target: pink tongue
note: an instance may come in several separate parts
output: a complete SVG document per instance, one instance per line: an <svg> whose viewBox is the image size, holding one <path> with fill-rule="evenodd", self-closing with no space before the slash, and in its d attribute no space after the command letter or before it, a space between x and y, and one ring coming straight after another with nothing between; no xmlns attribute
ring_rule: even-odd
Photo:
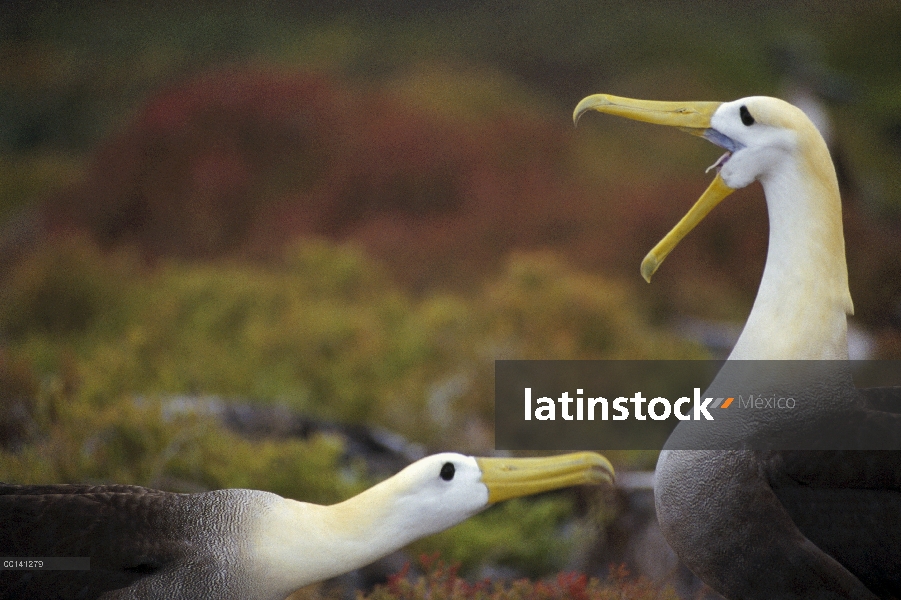
<svg viewBox="0 0 901 600"><path fill-rule="evenodd" d="M731 152L728 151L720 157L716 162L705 170L705 173L710 171L710 170L715 168L718 170L726 163L731 156Z"/></svg>

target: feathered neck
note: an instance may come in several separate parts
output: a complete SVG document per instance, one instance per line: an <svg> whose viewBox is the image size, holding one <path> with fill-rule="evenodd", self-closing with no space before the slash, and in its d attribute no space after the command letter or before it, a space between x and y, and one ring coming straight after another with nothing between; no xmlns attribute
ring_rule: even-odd
<svg viewBox="0 0 901 600"><path fill-rule="evenodd" d="M767 260L758 293L744 329L729 358L733 360L794 359L848 359L846 315L854 314L848 285L839 191L835 171L824 142L812 125L809 131L799 131L799 150L761 179L767 202L770 228Z"/></svg>

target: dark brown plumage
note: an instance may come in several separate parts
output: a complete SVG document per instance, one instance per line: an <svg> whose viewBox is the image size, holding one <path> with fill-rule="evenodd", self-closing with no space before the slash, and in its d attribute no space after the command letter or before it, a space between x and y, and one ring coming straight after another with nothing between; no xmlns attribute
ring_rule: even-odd
<svg viewBox="0 0 901 600"><path fill-rule="evenodd" d="M229 490L199 494L173 494L135 486L40 485L28 486L0 484L0 554L7 557L91 557L90 571L0 571L0 598L96 598L117 589L127 588L149 578L193 564L184 574L227 568L235 569L238 546L226 535L238 525L241 516L228 506L249 506L255 494L266 494L244 490ZM232 519L197 518L204 514L235 515Z"/></svg>

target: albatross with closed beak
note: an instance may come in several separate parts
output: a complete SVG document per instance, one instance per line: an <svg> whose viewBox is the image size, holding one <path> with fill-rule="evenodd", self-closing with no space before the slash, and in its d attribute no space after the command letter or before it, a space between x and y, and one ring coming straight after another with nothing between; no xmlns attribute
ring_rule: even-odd
<svg viewBox="0 0 901 600"><path fill-rule="evenodd" d="M503 500L581 484L612 482L614 469L603 456L584 452L544 458L475 458L453 453L436 454L415 462L392 477L340 504L323 506L300 502L262 491L234 489L195 494L168 493L135 486L39 485L0 485L0 555L7 557L90 557L89 571L0 571L0 598L73 598L195 600L199 598L281 600L298 588L359 568L422 537L442 531Z"/></svg>

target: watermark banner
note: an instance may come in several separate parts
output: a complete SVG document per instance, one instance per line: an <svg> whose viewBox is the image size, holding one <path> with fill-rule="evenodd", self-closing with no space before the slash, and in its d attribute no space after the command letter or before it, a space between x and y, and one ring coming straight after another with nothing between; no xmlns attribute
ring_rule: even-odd
<svg viewBox="0 0 901 600"><path fill-rule="evenodd" d="M90 557L0 557L0 570L90 570Z"/></svg>
<svg viewBox="0 0 901 600"><path fill-rule="evenodd" d="M514 361L495 362L495 420L496 448L506 450L718 450L741 449L774 450L901 450L901 361Z"/></svg>

